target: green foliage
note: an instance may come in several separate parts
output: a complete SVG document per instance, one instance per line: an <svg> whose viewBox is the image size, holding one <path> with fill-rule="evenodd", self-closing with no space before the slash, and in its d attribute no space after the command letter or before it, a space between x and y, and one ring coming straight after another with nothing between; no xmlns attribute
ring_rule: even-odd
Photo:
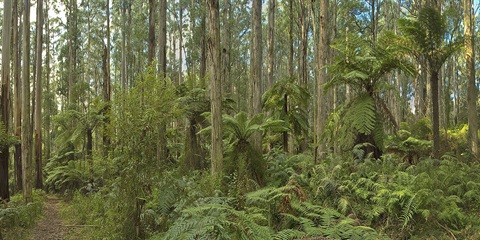
<svg viewBox="0 0 480 240"><path fill-rule="evenodd" d="M452 233L458 238L468 238L469 234L476 231L479 219L475 216L479 212L478 207L471 206L479 199L471 198L480 180L477 175L472 173L478 170L479 166L475 164L464 164L455 159L447 160L440 160L425 159L409 167L389 155L385 155L382 159L373 161L368 159L363 163L341 162L337 159L330 159L313 170L310 185L322 203L334 208L343 214L351 216L355 220L378 230L380 229L392 238L417 237L421 238L426 236L438 238L446 237L450 238Z"/></svg>
<svg viewBox="0 0 480 240"><path fill-rule="evenodd" d="M84 161L76 160L68 161L64 163L59 162L54 160L50 160L46 166L44 170L48 172L48 176L45 182L47 189L54 192L59 192L67 195L71 194L76 190L86 185L88 181L88 169L86 169L86 164Z"/></svg>
<svg viewBox="0 0 480 240"><path fill-rule="evenodd" d="M331 71L332 79L325 84L325 89L346 84L352 88L353 95L350 101L341 107L329 117L324 137L332 143L341 143L343 149L350 149L357 144L368 143L372 145L373 150L367 150L374 153L375 157L379 157L380 153L383 148L384 132L383 127L388 123L396 129L397 125L393 116L382 97L387 90L392 90L384 82L384 76L388 73L396 69L400 70L409 74L413 74L414 70L414 66L406 59L404 54L397 54L397 51L389 46L384 40L380 40L376 44L362 39L358 36L354 34L350 34L347 38L337 39L335 44L331 46L339 52L338 56L335 61L331 66Z"/></svg>
<svg viewBox="0 0 480 240"><path fill-rule="evenodd" d="M352 103L353 107L348 108L344 115L344 121L350 123L350 127L354 128L356 132L363 134L371 134L375 127L376 123L375 109L375 105L373 99L367 95L362 95L355 99Z"/></svg>
<svg viewBox="0 0 480 240"><path fill-rule="evenodd" d="M71 146L68 145L72 143L76 149L85 149L86 141L85 135L87 130L93 130L102 124L105 118L104 113L107 103L102 102L99 98L95 98L89 106L88 111L84 111L75 109L70 109L61 112L53 117L53 122L56 127L55 131L59 133L55 136L55 145L59 147L60 151Z"/></svg>
<svg viewBox="0 0 480 240"><path fill-rule="evenodd" d="M271 118L265 119L263 114L258 114L249 119L246 112L240 112L233 117L226 115L223 116L224 133L228 136L229 140L226 150L226 160L225 169L228 174L233 174L232 179L238 185L240 192L245 192L246 189L252 188L252 186L248 186L248 179L252 179L261 185L264 183L264 172L266 168L261 152L254 148L250 141L250 137L256 132L277 131L283 131L288 129L284 121L280 120L274 120Z"/></svg>
<svg viewBox="0 0 480 240"><path fill-rule="evenodd" d="M109 227L102 230L103 236L116 236L121 239L143 238L145 234L144 229L140 231L141 215L145 205L145 200L152 192L153 184L158 181L161 172L167 169L172 162L168 159L161 159L158 152L159 146L158 142L166 139L162 135L161 127L165 125L180 113L175 104L176 91L170 79L158 78L154 68L149 68L137 81L135 86L125 93L118 95L114 102L112 111L116 113L112 121L112 126L116 126L115 139L115 149L111 155L112 164L111 169L114 177L109 184L109 195L105 200L110 207L107 213Z"/></svg>
<svg viewBox="0 0 480 240"><path fill-rule="evenodd" d="M0 121L0 152L5 149L9 149L7 148L17 143L18 141L15 137L11 136L8 135L4 123Z"/></svg>
<svg viewBox="0 0 480 240"><path fill-rule="evenodd" d="M448 131L444 132L445 136L443 137L447 140L444 146L445 150L447 150L447 154L451 154L458 158L462 158L463 159L468 160L473 158L470 153L468 145L468 124L463 124L453 129L449 129Z"/></svg>
<svg viewBox="0 0 480 240"><path fill-rule="evenodd" d="M235 199L217 196L199 198L188 207L181 211L179 216L166 232L155 235L151 239L294 239L307 237L322 236L337 239L357 239L361 237L369 239L383 239L373 229L361 226L355 226L355 222L332 209L306 202L306 195L302 188L295 181L291 181L283 187L268 187L246 194L244 208L238 209L232 207L237 204Z"/></svg>
<svg viewBox="0 0 480 240"><path fill-rule="evenodd" d="M308 115L308 110L310 95L308 90L295 83L295 79L288 79L277 82L272 88L265 92L262 98L263 100L263 108L271 113L276 119L280 119L287 122L292 133L297 135L305 133L309 130Z"/></svg>
<svg viewBox="0 0 480 240"><path fill-rule="evenodd" d="M435 7L424 7L419 11L417 19L405 18L399 19L398 22L400 31L404 34L404 37L390 34L389 38L392 46L396 46L406 52L414 55L419 61L424 57L427 62L430 70L438 71L446 60L455 52L459 50L462 43L461 39L455 39L449 42L445 41L445 37L447 30L446 19Z"/></svg>
<svg viewBox="0 0 480 240"><path fill-rule="evenodd" d="M162 239L270 239L271 231L265 224L266 220L262 214L258 213L251 213L234 209L231 205L228 204L228 199L220 198L213 198L209 199L200 199L200 202L193 206L182 211L182 215L165 234Z"/></svg>
<svg viewBox="0 0 480 240"><path fill-rule="evenodd" d="M378 43L372 43L354 34L349 34L347 38L336 39L335 43L331 46L339 53L335 61L331 66L332 79L324 85L326 89L343 84L351 86L357 95L365 93L372 94L377 94L389 88L383 82L384 75L396 69L403 71L408 74L413 74L414 70L414 66L406 59L404 55L398 53L387 44L380 39Z"/></svg>
<svg viewBox="0 0 480 240"><path fill-rule="evenodd" d="M276 149L274 149L265 156L268 166L266 173L266 179L270 186L274 186L278 187L284 185L292 178L298 181L302 181L305 176L314 166L313 157L307 154L288 155L283 152Z"/></svg>
<svg viewBox="0 0 480 240"><path fill-rule="evenodd" d="M16 195L12 196L9 203L1 203L0 208L0 237L4 237L6 239L22 239L26 238L26 230L34 225L37 219L41 216L42 212L43 205L45 198L45 192L38 190L33 190L33 202L26 204L24 202L24 198L20 195Z"/></svg>
<svg viewBox="0 0 480 240"><path fill-rule="evenodd" d="M431 134L431 123L428 118L424 118L413 124L401 123L401 128L398 133L394 136L390 136L387 141L386 150L391 153L398 154L401 160L405 162L409 162L411 164L416 163L418 159L422 156L427 156L431 150L432 146L432 141L428 140Z"/></svg>
<svg viewBox="0 0 480 240"><path fill-rule="evenodd" d="M180 96L176 100L181 108L183 108L188 118L194 117L210 110L210 101L206 87L205 79L201 79L195 75L191 75L177 89L178 95Z"/></svg>
<svg viewBox="0 0 480 240"><path fill-rule="evenodd" d="M335 112L330 115L328 121L324 134L324 138L332 144L336 141L343 150L350 150L358 144L362 144L367 143L374 147L383 148L384 133L382 119L383 119L376 110L375 101L371 96L364 94L365 95L360 95L347 104L341 107ZM361 138L361 136L373 136L370 141Z"/></svg>
<svg viewBox="0 0 480 240"><path fill-rule="evenodd" d="M267 132L279 132L288 130L287 124L282 120L278 120L271 118L265 119L265 114L257 114L250 118L247 113L242 111L234 116L225 114L222 116L223 132L227 142L225 149L226 160L224 169L230 177L232 184L237 185L242 188L252 188L251 184L248 183L250 179L255 181L258 184L262 185L264 180L263 177L266 167L261 152L254 148L250 141L251 136L256 132L260 132L264 134ZM210 126L199 131L199 134L209 133L212 127ZM245 189L240 191L245 193ZM203 114L208 115L209 113Z"/></svg>

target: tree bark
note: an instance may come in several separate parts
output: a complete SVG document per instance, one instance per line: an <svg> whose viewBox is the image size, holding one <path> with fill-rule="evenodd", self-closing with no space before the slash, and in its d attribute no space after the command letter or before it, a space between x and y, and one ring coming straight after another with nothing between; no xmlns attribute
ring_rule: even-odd
<svg viewBox="0 0 480 240"><path fill-rule="evenodd" d="M293 12L293 0L289 0L289 34L288 32L289 46L288 65L289 76L292 80L294 77L294 70L293 61L294 51L293 28L294 15Z"/></svg>
<svg viewBox="0 0 480 240"><path fill-rule="evenodd" d="M149 0L149 23L148 42L149 42L148 49L148 63L149 67L152 63L155 55L155 17L154 18L155 10L155 1L153 0Z"/></svg>
<svg viewBox="0 0 480 240"><path fill-rule="evenodd" d="M177 85L179 85L182 83L183 71L183 27L183 10L182 1L179 1L179 63L178 80Z"/></svg>
<svg viewBox="0 0 480 240"><path fill-rule="evenodd" d="M300 55L299 60L299 73L298 71L299 78L299 82L300 86L305 87L307 86L308 77L307 70L307 61L308 39L308 28L309 23L308 20L307 7L306 7L304 2L300 0L300 17L299 15L300 23L299 27L300 31L299 33L300 37L300 45L298 51Z"/></svg>
<svg viewBox="0 0 480 240"><path fill-rule="evenodd" d="M317 68L317 80L316 119L315 118L316 123L315 144L316 148L315 157L315 161L316 163L325 156L325 148L324 144L320 142L321 137L323 133L325 121L325 98L323 90L323 85L325 81L326 77L326 72L325 67L327 63L328 49L328 31L327 27L328 21L328 0L320 0L319 39L318 45Z"/></svg>
<svg viewBox="0 0 480 240"><path fill-rule="evenodd" d="M166 33L167 33L166 28L166 23L167 5L166 0L160 0L159 3L159 27L158 31L159 31L158 43L159 53L158 58L159 72L161 77L165 77L166 75L166 44L167 40Z"/></svg>
<svg viewBox="0 0 480 240"><path fill-rule="evenodd" d="M211 117L212 127L211 140L212 144L211 157L211 174L220 180L223 173L223 161L222 116L222 86L220 72L221 64L220 37L219 0L208 0L209 12L209 26L208 49L210 76L211 85L210 89L211 101Z"/></svg>
<svg viewBox="0 0 480 240"><path fill-rule="evenodd" d="M10 52L11 34L12 12L12 0L6 0L4 3L2 42L2 70L0 106L1 112L0 124L3 124L5 128L5 134L9 137L10 113ZM0 146L0 199L3 200L9 201L10 197L9 188L9 160L10 156L9 151L9 146Z"/></svg>
<svg viewBox="0 0 480 240"><path fill-rule="evenodd" d="M464 49L465 53L467 81L467 98L468 120L468 124L469 144L471 153L477 158L479 157L478 140L478 125L477 106L478 90L475 81L475 58L473 30L474 16L472 13L472 0L464 0L464 33L465 37L464 41L465 47Z"/></svg>
<svg viewBox="0 0 480 240"><path fill-rule="evenodd" d="M425 82L426 76L426 72L424 64L421 63L417 65L418 67L418 73L415 79L415 93L414 97L415 101L415 113L418 119L426 117L426 111L425 96L426 86Z"/></svg>
<svg viewBox="0 0 480 240"><path fill-rule="evenodd" d="M162 80L163 81L166 76L167 56L166 57L167 33L166 25L167 13L167 4L166 0L159 0L159 34L158 40L159 56L158 54L159 75ZM166 124L163 124L159 130L159 138L157 154L157 158L160 160L166 160L168 156L167 151L167 147L165 135L166 133Z"/></svg>
<svg viewBox="0 0 480 240"><path fill-rule="evenodd" d="M67 18L68 34L69 38L68 43L69 41L68 50L68 62L69 60L68 67L68 103L73 103L73 87L74 83L75 65L75 43L76 27L75 29L76 13L77 4L76 0L69 0L69 10Z"/></svg>
<svg viewBox="0 0 480 240"><path fill-rule="evenodd" d="M50 93L51 95L50 88L50 75L51 71L50 62L50 53L51 55L50 48L50 21L48 17L48 9L49 11L48 0L45 5L45 21L46 37L45 41L46 49L46 59L45 63L46 73L46 79L45 77L46 83L45 85L46 91L45 91L49 96L48 100L49 104L45 108L45 121L44 125L45 129L45 158L46 160L50 159L51 151L51 136L50 132L51 118Z"/></svg>
<svg viewBox="0 0 480 240"><path fill-rule="evenodd" d="M285 153L289 153L289 134L287 131L283 131L282 134L283 145L283 149ZM285 115L285 117L288 113L288 95L286 94L285 93L284 98L283 111Z"/></svg>
<svg viewBox="0 0 480 240"><path fill-rule="evenodd" d="M36 189L43 189L43 178L42 155L42 56L43 48L42 50L43 36L43 0L37 0L37 6L36 49L36 82L35 121L35 152L36 174Z"/></svg>
<svg viewBox="0 0 480 240"><path fill-rule="evenodd" d="M103 137L104 157L107 157L110 147L111 142L108 130L108 126L110 125L110 113L111 91L111 87L110 64L110 5L110 1L108 0L106 2L106 24L107 22L106 31L106 46L104 47L103 76L103 85L104 101L106 104L104 111L104 116Z"/></svg>
<svg viewBox="0 0 480 240"><path fill-rule="evenodd" d="M232 35L233 21L232 23L233 12L234 6L233 8L231 0L227 0L226 5L227 3L227 7L226 26L225 47L226 51L223 52L224 56L226 68L225 77L225 82L222 84L226 85L228 90L225 92L233 94L235 91L234 85L235 87L235 85L231 77L232 66L231 62L232 46Z"/></svg>
<svg viewBox="0 0 480 240"><path fill-rule="evenodd" d="M19 29L18 22L19 18L18 5L18 0L14 0L13 7L13 63L13 80L15 88L14 95L14 118L15 130L14 128L15 136L20 140L21 138L21 83L20 74L21 70L20 57L20 50ZM21 191L23 188L23 184L22 163L21 140L15 146L14 161L15 169L16 191Z"/></svg>
<svg viewBox="0 0 480 240"><path fill-rule="evenodd" d="M27 203L32 201L32 173L31 168L32 162L31 143L32 135L30 131L31 127L30 116L30 74L29 70L30 66L30 0L25 0L24 5L23 34L23 53L22 76L22 127L21 131L22 145L22 161L23 183L23 187L24 199Z"/></svg>
<svg viewBox="0 0 480 240"><path fill-rule="evenodd" d="M267 89L270 89L273 85L274 80L275 62L275 56L276 58L275 49L275 20L276 4L277 0L269 0L268 5L268 55L267 78Z"/></svg>
<svg viewBox="0 0 480 240"><path fill-rule="evenodd" d="M201 47L200 52L200 79L204 79L206 74L206 62L207 58L206 53L206 17L204 11L202 11L202 15L200 25L201 36L200 43Z"/></svg>
<svg viewBox="0 0 480 240"><path fill-rule="evenodd" d="M127 5L126 7L126 2L128 1L124 0L123 5L121 11L122 31L121 53L121 81L122 91L126 91L127 85L127 69L126 65L127 63L126 42L126 37L127 25L126 23L127 19L126 15L126 11Z"/></svg>
<svg viewBox="0 0 480 240"><path fill-rule="evenodd" d="M439 75L438 70L433 70L430 74L431 93L432 105L432 119L433 141L433 145L432 154L433 158L438 159L440 158L440 142L439 119L439 96L438 87Z"/></svg>
<svg viewBox="0 0 480 240"><path fill-rule="evenodd" d="M249 89L249 106L250 104L249 113L250 117L251 117L262 112L262 101L261 99L263 91L262 90L262 59L263 59L262 55L263 51L262 44L262 26L261 22L262 0L253 0L252 5L252 32L251 55L251 66L250 64L251 71ZM262 136L260 132L255 132L257 133L252 134L252 143L255 149L260 153L262 149Z"/></svg>

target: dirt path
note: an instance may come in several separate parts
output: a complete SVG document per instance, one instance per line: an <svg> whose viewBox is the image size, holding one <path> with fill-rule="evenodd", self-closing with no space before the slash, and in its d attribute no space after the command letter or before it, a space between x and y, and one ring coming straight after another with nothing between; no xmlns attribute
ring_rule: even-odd
<svg viewBox="0 0 480 240"><path fill-rule="evenodd" d="M43 217L31 232L31 240L63 240L67 238L68 233L68 229L64 225L61 220L59 216L59 212L61 208L60 203L60 199L54 196L47 196L47 200L44 207L44 215Z"/></svg>

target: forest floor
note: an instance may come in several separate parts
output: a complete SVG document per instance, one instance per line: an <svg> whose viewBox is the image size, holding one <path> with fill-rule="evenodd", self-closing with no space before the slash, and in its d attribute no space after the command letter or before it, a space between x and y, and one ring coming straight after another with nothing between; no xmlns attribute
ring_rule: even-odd
<svg viewBox="0 0 480 240"><path fill-rule="evenodd" d="M31 234L31 240L64 240L66 239L73 240L72 236L72 232L75 229L71 229L69 225L65 225L64 221L61 218L59 213L61 208L62 208L61 201L58 197L52 195L48 195L44 206L43 213L43 217L39 221L37 225L32 229Z"/></svg>

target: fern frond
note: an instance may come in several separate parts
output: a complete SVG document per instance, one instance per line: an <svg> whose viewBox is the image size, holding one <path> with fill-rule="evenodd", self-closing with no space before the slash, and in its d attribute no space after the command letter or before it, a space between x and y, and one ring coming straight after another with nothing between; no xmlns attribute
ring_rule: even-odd
<svg viewBox="0 0 480 240"><path fill-rule="evenodd" d="M285 229L278 232L272 237L276 240L283 240L300 239L306 237L307 234L304 232L298 230L292 229Z"/></svg>
<svg viewBox="0 0 480 240"><path fill-rule="evenodd" d="M376 113L374 100L370 96L366 95L363 95L355 99L345 114L345 119L343 120L360 133L369 135L368 134L372 133L373 129L375 128L376 120Z"/></svg>
<svg viewBox="0 0 480 240"><path fill-rule="evenodd" d="M414 194L414 195L408 198L408 199L402 208L402 214L400 218L402 222L402 230L405 229L410 222L413 218L414 215L417 211L416 194Z"/></svg>

